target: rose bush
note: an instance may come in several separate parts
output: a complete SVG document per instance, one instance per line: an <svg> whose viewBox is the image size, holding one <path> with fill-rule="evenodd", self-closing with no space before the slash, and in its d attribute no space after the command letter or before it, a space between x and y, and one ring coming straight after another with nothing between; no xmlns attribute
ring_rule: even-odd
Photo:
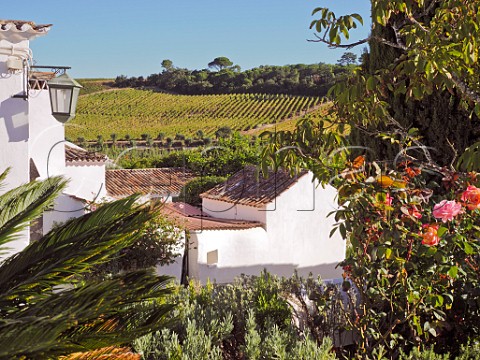
<svg viewBox="0 0 480 360"><path fill-rule="evenodd" d="M421 346L435 346L437 351L455 351L470 338L478 337L480 329L479 251L480 247L480 192L477 174L462 174L445 168L414 166L410 163L404 163L392 169L382 169L377 163L370 163L343 173L339 186L339 199L342 206L335 213L337 228L351 242L345 262L341 264L346 271L345 276L355 284L361 295L360 317L349 325L360 333L359 353L368 354L382 346L392 359L397 357L400 348L404 350Z"/></svg>

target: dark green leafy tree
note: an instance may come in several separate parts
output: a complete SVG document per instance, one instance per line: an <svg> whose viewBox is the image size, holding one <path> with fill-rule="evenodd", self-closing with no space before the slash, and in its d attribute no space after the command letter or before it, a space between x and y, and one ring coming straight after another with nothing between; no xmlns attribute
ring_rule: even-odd
<svg viewBox="0 0 480 360"><path fill-rule="evenodd" d="M171 60L167 59L166 59L164 60L163 60L161 64L162 68L163 68L167 71L171 71L173 68L173 62Z"/></svg>
<svg viewBox="0 0 480 360"><path fill-rule="evenodd" d="M215 133L216 138L227 138L231 136L232 134L232 130L231 128L227 126L222 126L224 127L219 128Z"/></svg>
<svg viewBox="0 0 480 360"><path fill-rule="evenodd" d="M229 59L226 57L216 57L212 62L208 63L208 67L210 68L214 68L218 71L233 66L233 62Z"/></svg>
<svg viewBox="0 0 480 360"><path fill-rule="evenodd" d="M357 55L352 52L345 52L340 58L337 62L337 64L341 66L345 66L352 65L357 63Z"/></svg>
<svg viewBox="0 0 480 360"><path fill-rule="evenodd" d="M165 315L172 309L172 305L165 304L164 298L171 291L166 287L167 277L158 277L146 269L114 276L104 281L85 280L85 275L137 240L147 222L158 216L158 208L138 205L134 196L102 206L95 211L56 228L20 252L4 260L0 265L0 359L52 359L75 352L85 352L96 349L128 343L138 337L163 327ZM52 205L55 198L65 186L65 181L59 178L51 178L44 181L34 181L0 195L0 246L4 250L12 240L48 207ZM6 177L5 173L0 176L1 181Z"/></svg>

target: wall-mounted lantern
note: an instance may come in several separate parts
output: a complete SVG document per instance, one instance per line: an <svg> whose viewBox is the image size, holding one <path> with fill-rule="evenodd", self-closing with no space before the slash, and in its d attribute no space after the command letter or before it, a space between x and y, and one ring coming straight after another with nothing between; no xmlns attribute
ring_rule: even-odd
<svg viewBox="0 0 480 360"><path fill-rule="evenodd" d="M64 123L73 118L75 114L79 93L82 86L65 72L65 73L48 81L52 113L52 114L59 122Z"/></svg>

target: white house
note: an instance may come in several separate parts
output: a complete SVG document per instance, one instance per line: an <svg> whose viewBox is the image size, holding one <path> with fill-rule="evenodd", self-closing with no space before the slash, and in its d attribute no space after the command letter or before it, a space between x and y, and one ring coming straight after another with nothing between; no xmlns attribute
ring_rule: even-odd
<svg viewBox="0 0 480 360"><path fill-rule="evenodd" d="M50 230L53 225L84 214L88 209L88 203L106 196L105 181L105 156L88 153L72 144L66 144L64 124L53 118L47 82L56 76L55 72L37 72L32 67L32 53L29 47L29 41L37 37L47 34L52 25L37 25L32 22L12 20L0 20L0 172L10 168L6 181L0 192L4 192L35 179L44 179L56 175L61 175L71 180L68 187L58 199L52 211L45 212L43 217L30 229L25 230L17 240L9 243L10 251L6 256L21 250L29 244L30 240L38 237Z"/></svg>
<svg viewBox="0 0 480 360"><path fill-rule="evenodd" d="M280 276L291 276L295 270L301 275L306 276L310 273L321 276L324 280L340 278L342 271L335 266L345 258L346 244L338 233L329 237L335 221L326 215L336 208L336 191L332 186L320 187L313 179L313 175L305 170L296 176L291 176L285 171L271 172L267 178L262 177L255 167L250 166L232 176L226 183L219 185L202 195L202 211L186 204L170 204L166 206L165 212L174 218L188 231L189 248L186 254L188 267L184 267L183 273L204 283L208 279L220 282L230 282L240 274L257 275L264 269Z"/></svg>
<svg viewBox="0 0 480 360"><path fill-rule="evenodd" d="M283 171L273 173L265 180L254 167L248 167L230 178L225 184L218 186L202 195L202 211L183 204L166 204L165 214L172 217L186 228L187 250L182 259L169 270L178 276L182 273L205 282L208 278L227 283L240 274L257 274L265 268L275 274L289 276L296 270L304 276L310 272L321 275L324 279L337 278L342 272L334 267L345 257L345 242L337 232L333 238L328 237L334 220L326 215L335 208L336 190L330 186L320 187L313 181L311 173L303 172L293 177ZM45 212L41 219L11 244L10 254L20 251L33 239L49 231L54 225L90 211L90 204L140 193L151 199L159 199L168 203L194 175L183 169L105 170L106 158L102 155L91 153L65 141L64 124L52 117L47 81L55 77L55 73L27 71L32 59L29 41L48 32L51 26L22 21L0 20L0 172L11 168L4 187L0 189L2 193L34 179L45 179L54 175L61 175L71 180L68 187L57 200L52 210Z"/></svg>

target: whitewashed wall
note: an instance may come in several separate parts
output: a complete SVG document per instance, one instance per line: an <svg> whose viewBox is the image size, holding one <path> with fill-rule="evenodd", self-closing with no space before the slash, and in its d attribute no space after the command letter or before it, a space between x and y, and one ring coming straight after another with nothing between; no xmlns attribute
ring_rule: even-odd
<svg viewBox="0 0 480 360"><path fill-rule="evenodd" d="M260 222L264 224L266 223L266 215L265 211L266 207L259 208L238 204L229 203L213 199L203 198L202 201L202 208L204 212L213 217L224 219L246 220L251 221L255 221Z"/></svg>
<svg viewBox="0 0 480 360"><path fill-rule="evenodd" d="M329 235L335 222L333 216L327 217L328 214L336 208L336 189L329 185L324 188L320 186L316 187L312 181L312 174L310 173L299 179L297 183L288 190L279 195L275 202L268 204L267 211L267 232L270 238L275 239L275 245L272 245L272 255L280 261L298 264L297 270L302 275L307 275L311 271L314 275L319 274L325 279L337 278L341 276L341 269L335 269L336 265L345 258L346 243L337 231L331 239Z"/></svg>
<svg viewBox="0 0 480 360"><path fill-rule="evenodd" d="M242 273L254 275L258 275L263 268L280 276L291 276L295 270L301 275L307 276L310 272L325 279L335 279L341 277L342 270L335 267L345 258L346 244L338 232L330 239L329 235L335 222L333 216L327 217L330 212L336 209L336 189L330 186L323 188L314 184L311 172L301 178L291 187L277 197L275 201L262 208L231 204L217 200L203 199L202 203L204 211L212 216L229 219L238 219L258 221L264 224L266 232L261 228L262 234L251 232L244 236L242 231L205 231L192 238L199 247L191 252L191 275L204 282L208 278L215 279L219 282L229 282ZM215 266L206 265L206 253L218 249L219 263Z"/></svg>
<svg viewBox="0 0 480 360"><path fill-rule="evenodd" d="M9 74L6 64L8 56L4 55L0 55L0 172L4 171L10 166L10 172L0 189L1 194L29 181L29 153L28 149L29 129L28 121L29 111L29 103L21 99L12 98L13 95L22 94L23 90L23 74ZM7 244L8 250L0 259L8 256L21 250L29 244L29 229L27 229L20 234L18 239ZM13 45L16 47L24 47L28 48L30 42L26 41L22 41ZM5 40L0 40L0 47L11 47L13 44Z"/></svg>
<svg viewBox="0 0 480 360"><path fill-rule="evenodd" d="M275 260L269 256L270 250L270 243L264 228L254 228L242 230L206 230L199 232L191 232L189 256L189 277L199 280L204 283L209 279L214 280L219 283L232 282L234 278L241 274L256 275L260 273L264 267ZM218 250L218 263L211 265L207 265L207 252Z"/></svg>
<svg viewBox="0 0 480 360"><path fill-rule="evenodd" d="M50 176L63 174L65 171L65 145L64 140L65 136L64 125L56 120L51 114L51 110L49 94L48 90L32 90L30 93L29 103L30 109L30 129L29 150L30 156L34 161L41 178L45 179Z"/></svg>
<svg viewBox="0 0 480 360"><path fill-rule="evenodd" d="M0 192L4 192L29 181L28 141L29 137L29 127L28 123L29 109L29 102L20 99L12 98L13 95L22 94L24 74L9 74L6 63L9 56L4 55L0 55L0 164L0 171L4 171L7 167L11 167L10 173L5 182ZM0 47L29 47L29 41L23 41L17 44L13 44L5 40L0 40Z"/></svg>
<svg viewBox="0 0 480 360"><path fill-rule="evenodd" d="M71 165L66 166L64 172L65 176L69 181L68 187L65 192L80 198L88 200L88 201L103 202L107 195L105 181L105 163L99 163L96 165L81 166Z"/></svg>
<svg viewBox="0 0 480 360"><path fill-rule="evenodd" d="M85 206L84 202L64 194L61 194L55 201L54 210L44 212L43 217L43 233L45 234L49 232L56 224L60 224L65 222L73 218L80 217L86 213Z"/></svg>

